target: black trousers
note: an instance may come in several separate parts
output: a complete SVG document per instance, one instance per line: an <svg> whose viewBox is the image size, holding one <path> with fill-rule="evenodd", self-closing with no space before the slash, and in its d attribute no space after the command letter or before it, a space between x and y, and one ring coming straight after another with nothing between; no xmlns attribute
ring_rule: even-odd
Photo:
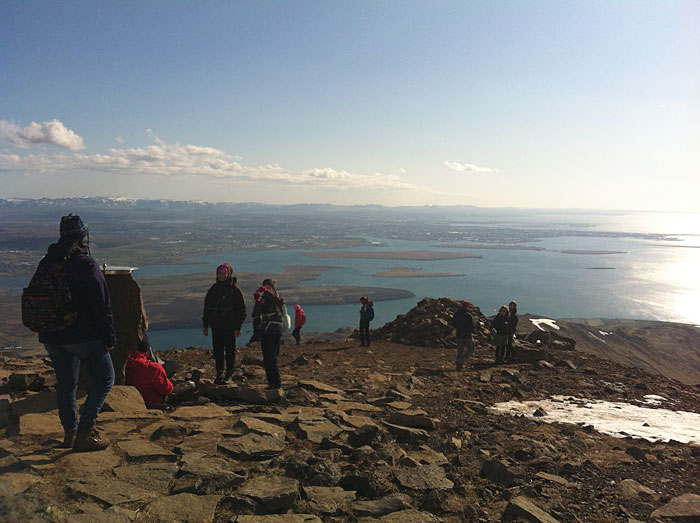
<svg viewBox="0 0 700 523"><path fill-rule="evenodd" d="M300 342L300 331L302 327L295 327L292 333L292 335L296 341L297 344L301 343Z"/></svg>
<svg viewBox="0 0 700 523"><path fill-rule="evenodd" d="M366 320L360 320L359 328L360 334L361 345L370 346L370 330L369 328L370 322Z"/></svg>
<svg viewBox="0 0 700 523"><path fill-rule="evenodd" d="M281 332L266 332L264 331L260 333L260 339L267 381L271 388L281 388L281 381L278 368L278 361L280 350L280 344Z"/></svg>
<svg viewBox="0 0 700 523"><path fill-rule="evenodd" d="M212 342L217 374L223 373L225 364L225 369L228 374L232 373L235 367L236 351L236 338L233 330L212 330Z"/></svg>

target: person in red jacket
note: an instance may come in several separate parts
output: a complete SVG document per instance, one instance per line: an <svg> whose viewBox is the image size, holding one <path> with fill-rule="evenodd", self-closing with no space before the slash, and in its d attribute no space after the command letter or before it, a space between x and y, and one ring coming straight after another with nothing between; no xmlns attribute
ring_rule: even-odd
<svg viewBox="0 0 700 523"><path fill-rule="evenodd" d="M141 394L147 407L152 408L162 405L166 397L173 392L173 386L167 376L163 366L158 363L148 360L147 356L150 346L147 336L144 337L130 354L126 364L125 381L126 385L134 386Z"/></svg>
<svg viewBox="0 0 700 523"><path fill-rule="evenodd" d="M295 312L294 323L294 329L292 335L296 341L296 345L300 345L300 331L306 321L306 316L301 306L297 304L294 308Z"/></svg>

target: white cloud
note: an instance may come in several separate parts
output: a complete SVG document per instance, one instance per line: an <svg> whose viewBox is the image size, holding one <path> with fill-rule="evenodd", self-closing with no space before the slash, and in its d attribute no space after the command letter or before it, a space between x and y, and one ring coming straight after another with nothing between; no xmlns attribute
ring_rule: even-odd
<svg viewBox="0 0 700 523"><path fill-rule="evenodd" d="M198 176L210 179L301 184L315 188L329 188L339 190L365 189L380 190L428 190L427 188L403 182L399 175L376 173L369 175L352 173L330 167L308 169L295 175L275 163L255 166L243 164L240 157L231 155L213 147L193 145L166 144L149 131L156 144L140 148L111 148L107 154L31 154L24 156L0 153L0 171L30 174L84 173L88 175L101 174L170 177Z"/></svg>
<svg viewBox="0 0 700 523"><path fill-rule="evenodd" d="M120 144L121 144L125 141L124 140L121 136L118 136L114 138L114 141Z"/></svg>
<svg viewBox="0 0 700 523"><path fill-rule="evenodd" d="M448 161L444 161L443 164L449 168L455 171L460 172L483 173L495 173L500 172L496 169L486 167L482 167L472 164L463 163Z"/></svg>
<svg viewBox="0 0 700 523"><path fill-rule="evenodd" d="M71 130L66 128L63 123L55 119L50 121L40 123L32 122L24 128L22 128L6 120L0 120L0 138L16 147L23 149L29 149L32 145L45 144L49 144L64 148L74 152L85 149L83 138Z"/></svg>

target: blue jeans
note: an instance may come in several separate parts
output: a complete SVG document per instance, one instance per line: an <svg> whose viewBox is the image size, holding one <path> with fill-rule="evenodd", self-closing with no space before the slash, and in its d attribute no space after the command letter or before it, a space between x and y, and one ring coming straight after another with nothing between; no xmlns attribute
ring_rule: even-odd
<svg viewBox="0 0 700 523"><path fill-rule="evenodd" d="M45 344L54 368L57 381L56 390L58 411L61 423L66 432L74 430L78 427L82 429L87 429L95 425L97 417L114 382L115 374L110 356L101 341L97 340L74 344L63 344L59 345ZM76 408L76 392L81 361L85 366L91 379L91 386L88 392L79 423L77 419Z"/></svg>
<svg viewBox="0 0 700 523"><path fill-rule="evenodd" d="M260 337L261 346L267 380L270 387L277 388L281 388L281 381L278 368L278 360L280 349L280 344L281 332L270 332L262 331Z"/></svg>

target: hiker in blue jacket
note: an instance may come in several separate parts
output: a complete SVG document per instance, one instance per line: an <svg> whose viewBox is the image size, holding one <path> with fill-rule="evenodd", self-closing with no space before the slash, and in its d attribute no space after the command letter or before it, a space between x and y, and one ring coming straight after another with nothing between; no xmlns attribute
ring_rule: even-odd
<svg viewBox="0 0 700 523"><path fill-rule="evenodd" d="M359 299L362 305L359 312L360 316L359 329L360 334L361 346L370 347L370 331L369 327L370 323L374 317L373 303L367 296L363 296Z"/></svg>
<svg viewBox="0 0 700 523"><path fill-rule="evenodd" d="M106 282L97 262L90 256L88 227L76 213L61 217L59 241L48 248L47 258L59 260L69 254L67 265L67 274L72 303L78 315L74 324L62 330L40 333L39 341L43 343L51 359L56 375L56 394L59 418L64 429L64 442L58 446L81 452L104 450L109 444L102 440L95 429L97 417L114 382L114 368L109 354L117 343L109 293ZM89 373L91 383L79 422L76 411L76 393L81 362Z"/></svg>
<svg viewBox="0 0 700 523"><path fill-rule="evenodd" d="M474 352L474 345L472 335L474 328L474 323L473 318L469 311L471 304L469 301L462 301L462 305L455 313L451 321L451 325L456 329L457 354L456 359L456 369L461 370L465 362Z"/></svg>

